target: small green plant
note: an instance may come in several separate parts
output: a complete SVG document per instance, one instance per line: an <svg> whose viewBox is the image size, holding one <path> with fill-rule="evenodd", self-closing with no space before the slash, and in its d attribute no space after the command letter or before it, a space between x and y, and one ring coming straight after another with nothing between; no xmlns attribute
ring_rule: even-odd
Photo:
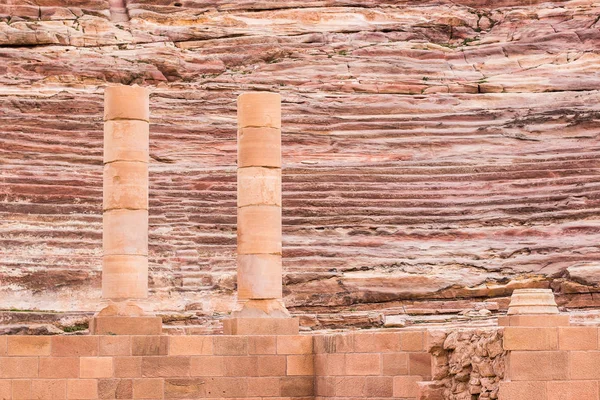
<svg viewBox="0 0 600 400"><path fill-rule="evenodd" d="M88 325L86 324L77 324L70 326L66 326L62 327L63 331L68 333L82 331L88 329Z"/></svg>
<svg viewBox="0 0 600 400"><path fill-rule="evenodd" d="M348 51L346 50L341 50L337 53L341 56L346 56L348 53Z"/></svg>
<svg viewBox="0 0 600 400"><path fill-rule="evenodd" d="M427 81L430 79L427 77L423 77L422 79L423 81Z"/></svg>
<svg viewBox="0 0 600 400"><path fill-rule="evenodd" d="M479 39L473 38L465 38L462 43L462 46L465 46L469 44L470 43L477 41Z"/></svg>

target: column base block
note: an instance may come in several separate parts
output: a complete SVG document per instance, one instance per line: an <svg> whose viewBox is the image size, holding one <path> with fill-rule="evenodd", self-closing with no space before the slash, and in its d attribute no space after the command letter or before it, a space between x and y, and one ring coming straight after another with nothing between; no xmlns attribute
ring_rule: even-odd
<svg viewBox="0 0 600 400"><path fill-rule="evenodd" d="M284 318L253 318L235 317L223 320L223 330L225 335L299 335L299 319L290 317Z"/></svg>
<svg viewBox="0 0 600 400"><path fill-rule="evenodd" d="M90 322L90 333L93 335L108 335L112 334L119 335L160 335L162 332L162 318L154 316L94 316Z"/></svg>
<svg viewBox="0 0 600 400"><path fill-rule="evenodd" d="M498 316L498 326L510 326L533 327L547 327L570 326L570 316L567 314L521 314L519 315Z"/></svg>

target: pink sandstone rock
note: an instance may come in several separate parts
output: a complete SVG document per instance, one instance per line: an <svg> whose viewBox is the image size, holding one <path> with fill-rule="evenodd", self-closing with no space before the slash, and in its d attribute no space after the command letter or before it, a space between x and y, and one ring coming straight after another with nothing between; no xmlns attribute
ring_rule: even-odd
<svg viewBox="0 0 600 400"><path fill-rule="evenodd" d="M492 297L503 312L514 287L554 288L560 309L600 308L597 280L573 268L599 258L597 119L600 100L598 9L590 2L487 0L397 2L365 0L351 3L336 0L297 2L182 2L182 7L159 1L128 1L129 23L111 23L108 1L77 1L75 7L58 0L46 0L42 8L30 1L0 7L0 271L2 308L92 312L100 299L102 172L102 91L110 83L152 86L151 107L149 221L150 300L169 317L176 329L216 329L215 319L227 314L235 303L236 163L236 96L245 91L272 90L282 94L284 302L313 327L378 325L386 314L457 312Z"/></svg>

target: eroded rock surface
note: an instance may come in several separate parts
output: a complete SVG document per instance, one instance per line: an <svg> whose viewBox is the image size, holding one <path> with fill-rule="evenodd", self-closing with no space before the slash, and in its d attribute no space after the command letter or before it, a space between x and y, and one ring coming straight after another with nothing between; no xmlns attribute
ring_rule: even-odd
<svg viewBox="0 0 600 400"><path fill-rule="evenodd" d="M432 355L432 381L419 384L423 387L420 400L453 400L498 399L499 382L503 380L506 368L506 353L503 349L501 329L492 328L490 329L456 329L451 331L437 330L428 331L427 349Z"/></svg>
<svg viewBox="0 0 600 400"><path fill-rule="evenodd" d="M235 301L235 225L236 95L248 90L273 90L283 94L283 140L284 276L286 304L311 327L383 324L377 313L419 315L472 309L472 303L491 297L504 309L512 289L519 287L553 287L561 308L597 307L600 303L596 277L580 276L600 254L599 184L600 56L600 5L591 1L418 1L330 0L249 2L128 0L125 14L115 20L108 1L11 0L0 8L0 268L2 308L93 312L100 297L102 170L102 92L107 83L137 84L151 86L150 270L151 299L162 312L193 316L186 323L215 330L215 319L230 311Z"/></svg>

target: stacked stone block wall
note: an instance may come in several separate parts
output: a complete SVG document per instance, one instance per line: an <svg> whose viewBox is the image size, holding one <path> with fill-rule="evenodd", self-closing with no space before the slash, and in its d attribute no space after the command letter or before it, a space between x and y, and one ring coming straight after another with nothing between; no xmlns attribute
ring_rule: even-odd
<svg viewBox="0 0 600 400"><path fill-rule="evenodd" d="M398 332L349 333L315 336L315 395L317 399L330 400L338 399L377 398L416 399L418 389L417 382L430 379L431 371L431 355L424 351L424 331L405 331Z"/></svg>
<svg viewBox="0 0 600 400"><path fill-rule="evenodd" d="M312 399L314 395L313 356L313 337L306 336L107 336L0 336L0 399L194 399L199 398Z"/></svg>
<svg viewBox="0 0 600 400"><path fill-rule="evenodd" d="M544 400L598 400L600 396L600 348L598 326L562 326L528 327L509 326L504 329L504 348L509 351L507 380L500 385L500 400L523 400L527 399Z"/></svg>
<svg viewBox="0 0 600 400"><path fill-rule="evenodd" d="M439 378L432 375L432 357L427 351L426 331L403 330L388 332L353 332L322 335L244 336L126 336L114 335L78 336L0 336L0 399L61 399L82 400L111 399L164 399L241 398L257 400L331 400L368 399L439 400L448 398L443 391L419 392L419 387L434 387ZM506 377L500 384L499 400L600 400L600 336L598 327L582 326L508 326L503 329L503 348L507 352ZM497 398L491 393L486 398Z"/></svg>
<svg viewBox="0 0 600 400"><path fill-rule="evenodd" d="M248 398L256 400L299 400L357 398L381 398L416 399L418 381L430 379L431 357L424 350L424 331L401 332L349 333L326 335L244 336L126 336L114 335L80 336L0 336L0 399L186 399L209 398Z"/></svg>

